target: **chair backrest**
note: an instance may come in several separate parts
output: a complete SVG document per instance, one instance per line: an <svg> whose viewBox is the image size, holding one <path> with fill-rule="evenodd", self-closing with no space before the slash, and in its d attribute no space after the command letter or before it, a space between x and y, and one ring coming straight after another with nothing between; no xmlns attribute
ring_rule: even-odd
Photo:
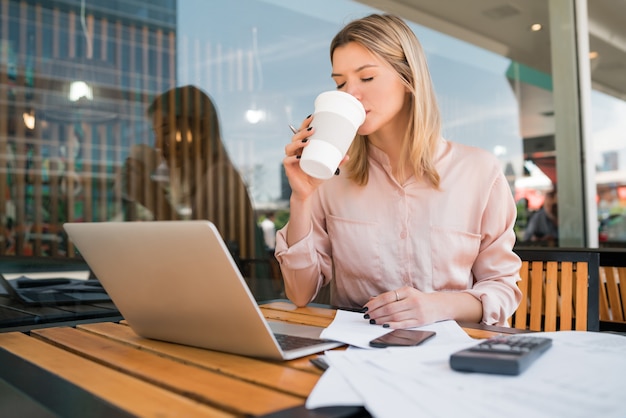
<svg viewBox="0 0 626 418"><path fill-rule="evenodd" d="M514 248L522 261L520 272L521 280L518 284L523 295L520 304L511 319L511 325L516 328L538 331L577 330L599 331L598 297L599 283L599 255L595 252L568 250L556 248L536 249Z"/></svg>
<svg viewBox="0 0 626 418"><path fill-rule="evenodd" d="M600 259L600 297L599 301L600 305L600 320L616 323L626 323L626 290L623 289L626 284L626 251L622 249L599 249Z"/></svg>

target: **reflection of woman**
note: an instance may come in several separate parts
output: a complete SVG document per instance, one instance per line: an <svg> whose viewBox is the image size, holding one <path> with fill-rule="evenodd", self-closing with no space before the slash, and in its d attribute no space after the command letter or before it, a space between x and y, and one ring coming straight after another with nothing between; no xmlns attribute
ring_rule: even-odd
<svg viewBox="0 0 626 418"><path fill-rule="evenodd" d="M212 101L204 92L193 86L185 86L169 90L155 99L148 110L155 135L155 148L140 144L133 148L126 162L125 182L126 204L125 212L127 220L142 220L205 219L213 221L226 241L238 245L241 257L251 257L254 253L255 220L245 184L230 160L222 142L217 113Z"/></svg>
<svg viewBox="0 0 626 418"><path fill-rule="evenodd" d="M276 254L281 264L287 296L299 306L309 303L324 285L331 285L331 304L363 309L367 321L396 328L412 327L448 319L503 325L518 305L521 295L516 283L519 278L520 259L512 250L515 240L513 228L516 216L515 205L508 183L496 158L488 152L448 141L441 137L440 117L423 50L413 32L400 18L388 15L372 15L350 23L335 36L330 49L333 78L338 90L352 94L364 105L366 116L338 176L324 182L307 176L300 168L298 159L312 131L310 117L305 119L285 150L284 167L292 189L289 222L277 235Z"/></svg>

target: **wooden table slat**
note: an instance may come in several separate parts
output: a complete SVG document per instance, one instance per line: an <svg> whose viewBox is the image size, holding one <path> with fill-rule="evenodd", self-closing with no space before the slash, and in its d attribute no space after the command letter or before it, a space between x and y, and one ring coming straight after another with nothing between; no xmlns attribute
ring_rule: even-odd
<svg viewBox="0 0 626 418"><path fill-rule="evenodd" d="M322 327L327 327L331 323L333 318L321 317L317 317L306 314L302 314L294 312L289 312L271 309L263 309L263 313L266 319L270 321L280 321L292 323L310 325Z"/></svg>
<svg viewBox="0 0 626 418"><path fill-rule="evenodd" d="M268 387L298 396L306 398L317 382L320 374L313 366L308 366L307 371L297 370L302 367L295 368L291 365L299 361L274 362L235 355L144 338L137 335L129 326L112 323L97 323L95 324L79 325L77 328L157 354L181 362L199 367L256 384Z"/></svg>
<svg viewBox="0 0 626 418"><path fill-rule="evenodd" d="M302 404L303 398L286 394L176 361L125 344L72 328L50 328L32 331L34 335L87 358L168 390L234 413L259 415L282 409L293 407Z"/></svg>
<svg viewBox="0 0 626 418"><path fill-rule="evenodd" d="M273 302L269 302L259 306L263 310L272 310L288 312L296 312L302 315L307 315L318 318L323 317L331 319L334 319L336 311L333 309L309 306L298 308L293 304L289 302L283 301L277 301Z"/></svg>
<svg viewBox="0 0 626 418"><path fill-rule="evenodd" d="M207 405L203 405L188 398L148 383L66 351L21 333L12 332L0 334L0 347L16 356L21 358L74 384L137 416L182 416L189 417L204 416L229 417L234 416Z"/></svg>

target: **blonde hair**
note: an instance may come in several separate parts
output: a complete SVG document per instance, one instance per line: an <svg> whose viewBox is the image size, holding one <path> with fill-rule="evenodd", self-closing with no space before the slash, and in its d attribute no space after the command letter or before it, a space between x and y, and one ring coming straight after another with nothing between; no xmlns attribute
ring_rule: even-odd
<svg viewBox="0 0 626 418"><path fill-rule="evenodd" d="M414 33L403 20L396 16L385 14L374 14L348 23L333 39L330 46L330 56L332 64L334 49L355 41L388 63L397 73L410 92L410 113L409 122L402 144L402 153L409 156L410 167L405 167L402 159L399 167L400 171L412 170L415 175L429 180L435 188L439 188L440 178L435 166L434 157L437 143L441 135L441 123L440 114L426 59L421 45ZM348 153L351 157L346 163L346 168L351 179L361 185L368 184L368 142L366 136L357 135Z"/></svg>

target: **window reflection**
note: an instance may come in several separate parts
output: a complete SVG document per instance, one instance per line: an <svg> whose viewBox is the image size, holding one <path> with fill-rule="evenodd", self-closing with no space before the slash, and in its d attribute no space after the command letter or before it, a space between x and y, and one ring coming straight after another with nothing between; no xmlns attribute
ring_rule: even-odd
<svg viewBox="0 0 626 418"><path fill-rule="evenodd" d="M90 221L105 221L118 218L123 209L121 184L122 164L134 145L151 143L150 124L145 111L152 98L175 83L175 2L164 3L157 13L120 13L114 1L100 6L91 1L5 1L0 4L0 115L0 159L0 204L4 239L0 243L0 255L75 256L75 250L62 231L63 222Z"/></svg>
<svg viewBox="0 0 626 418"><path fill-rule="evenodd" d="M226 241L242 258L254 258L256 251L255 237L257 230L251 202L244 181L231 161L222 141L218 113L212 101L206 93L194 86L184 86L168 90L159 96L151 103L146 112L155 134L154 145L137 144L132 147L125 162L123 191L124 219L129 221L142 220L206 219L214 222Z"/></svg>
<svg viewBox="0 0 626 418"><path fill-rule="evenodd" d="M65 221L88 221L210 218L216 222L228 241L239 247L243 259L258 256L257 215L276 210L279 219L287 219L289 190L281 165L290 124L297 123L312 111L313 100L319 92L333 88L327 50L329 41L346 19L376 11L360 2L332 1L333 13L327 13L328 2L315 3L302 10L295 2L249 0L219 3L190 0L139 0L100 2L89 0L7 0L0 2L0 216L2 227L0 255L77 256L61 229ZM445 121L444 132L451 140L480 146L498 155L520 206L532 211L540 208L545 193L554 187L556 158L549 146L554 116L548 67L535 68L413 23L412 26L424 41ZM596 163L601 237L623 247L622 220L626 203L623 138L624 100L594 91L594 158ZM146 113L155 99L179 85L195 86L202 93L184 93L201 103L203 94L211 99L216 122L198 122L191 103L186 110L168 114L163 103ZM594 74L603 70L608 54L604 51L592 62ZM219 133L215 143L206 139L219 121ZM606 189L618 197L608 210ZM177 93L168 93L164 103L175 100ZM212 175L213 167L232 167ZM517 226L521 237L527 219Z"/></svg>

